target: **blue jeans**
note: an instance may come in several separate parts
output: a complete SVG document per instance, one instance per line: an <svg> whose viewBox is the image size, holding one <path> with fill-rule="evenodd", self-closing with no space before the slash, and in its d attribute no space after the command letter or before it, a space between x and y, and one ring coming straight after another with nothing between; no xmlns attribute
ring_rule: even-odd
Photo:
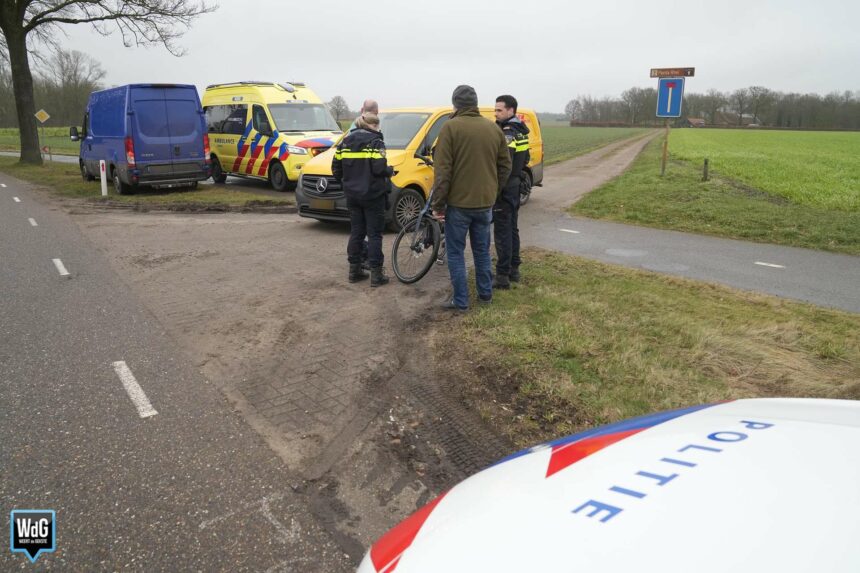
<svg viewBox="0 0 860 573"><path fill-rule="evenodd" d="M467 233L468 231L475 267L475 276L478 295L487 300L492 297L492 275L490 251L492 212L491 208L481 209L464 209L448 206L446 210L445 219L446 248L450 278L454 290L453 303L463 310L469 307L469 297L464 253Z"/></svg>

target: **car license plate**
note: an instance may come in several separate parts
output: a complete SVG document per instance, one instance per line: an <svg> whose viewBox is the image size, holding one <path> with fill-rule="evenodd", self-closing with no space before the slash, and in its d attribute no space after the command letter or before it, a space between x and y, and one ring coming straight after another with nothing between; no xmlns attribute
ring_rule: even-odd
<svg viewBox="0 0 860 573"><path fill-rule="evenodd" d="M327 210L334 210L334 200L312 199L311 198L310 205L312 209Z"/></svg>

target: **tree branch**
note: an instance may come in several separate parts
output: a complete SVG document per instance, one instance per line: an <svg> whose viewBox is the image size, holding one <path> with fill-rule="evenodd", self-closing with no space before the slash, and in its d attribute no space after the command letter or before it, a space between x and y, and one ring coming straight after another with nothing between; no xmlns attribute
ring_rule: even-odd
<svg viewBox="0 0 860 573"><path fill-rule="evenodd" d="M91 24L97 33L106 36L112 33L106 24L114 24L122 37L125 46L161 44L173 55L181 55L182 51L174 43L183 33L176 26L188 28L193 20L200 15L214 11L218 7L205 0L26 0L29 19L23 26L25 33L38 32L45 28L64 25ZM39 34L41 40L45 34Z"/></svg>

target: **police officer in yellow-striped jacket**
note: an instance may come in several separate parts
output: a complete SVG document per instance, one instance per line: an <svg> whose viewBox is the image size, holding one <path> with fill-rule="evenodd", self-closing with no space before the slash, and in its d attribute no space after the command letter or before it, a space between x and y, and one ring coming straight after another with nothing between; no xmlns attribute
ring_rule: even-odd
<svg viewBox="0 0 860 573"><path fill-rule="evenodd" d="M387 163L383 137L379 129L379 117L372 113L366 113L356 120L356 127L338 144L332 163L333 176L341 182L350 212L351 232L347 250L349 266L349 282L354 283L368 278L368 274L361 268L364 237L368 238L368 251L367 256L370 267L371 287L377 287L390 282L383 269L382 234L385 223L385 202L390 189L390 177L395 173Z"/></svg>
<svg viewBox="0 0 860 573"><path fill-rule="evenodd" d="M504 133L512 160L512 170L508 180L504 185L493 208L494 238L497 258L496 273L493 288L500 289L510 289L510 282L519 282L520 278L519 267L521 263L520 254L520 243L518 225L518 213L520 202L521 175L530 160L529 151L528 128L517 116L518 101L512 95L501 95L496 99L495 110L496 122Z"/></svg>

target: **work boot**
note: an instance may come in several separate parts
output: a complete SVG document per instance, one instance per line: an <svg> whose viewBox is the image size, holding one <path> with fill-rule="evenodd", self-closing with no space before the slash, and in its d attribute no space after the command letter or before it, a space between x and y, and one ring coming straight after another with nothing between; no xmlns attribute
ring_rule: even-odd
<svg viewBox="0 0 860 573"><path fill-rule="evenodd" d="M390 279L385 275L384 268L380 266L371 269L371 287L376 287L388 284Z"/></svg>
<svg viewBox="0 0 860 573"><path fill-rule="evenodd" d="M350 263L349 275L348 279L350 283L355 283L366 279L370 276L367 272L363 271L361 263Z"/></svg>
<svg viewBox="0 0 860 573"><path fill-rule="evenodd" d="M510 279L508 275L497 274L494 281L493 285L493 289L503 290L507 290L511 288Z"/></svg>
<svg viewBox="0 0 860 573"><path fill-rule="evenodd" d="M513 267L509 276L509 281L515 283L519 283L520 281L520 275L519 268L517 267Z"/></svg>

